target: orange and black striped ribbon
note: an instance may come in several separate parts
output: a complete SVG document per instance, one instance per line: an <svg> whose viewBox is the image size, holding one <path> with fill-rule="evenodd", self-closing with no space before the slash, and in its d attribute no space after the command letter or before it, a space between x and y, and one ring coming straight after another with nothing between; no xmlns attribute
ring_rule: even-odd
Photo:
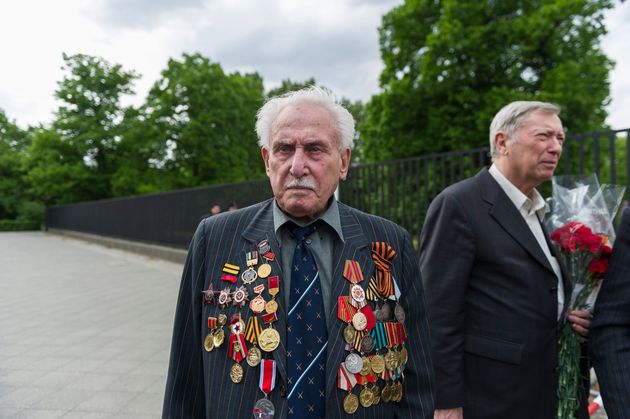
<svg viewBox="0 0 630 419"><path fill-rule="evenodd" d="M396 254L395 250L388 244L384 242L372 242L371 254L376 266L376 274L377 288L378 292L384 299L394 294L394 287L390 271L392 261Z"/></svg>
<svg viewBox="0 0 630 419"><path fill-rule="evenodd" d="M262 332L262 327L261 327L257 316L254 315L249 318L247 324L245 334L245 339L252 344L255 345L257 342L259 334Z"/></svg>

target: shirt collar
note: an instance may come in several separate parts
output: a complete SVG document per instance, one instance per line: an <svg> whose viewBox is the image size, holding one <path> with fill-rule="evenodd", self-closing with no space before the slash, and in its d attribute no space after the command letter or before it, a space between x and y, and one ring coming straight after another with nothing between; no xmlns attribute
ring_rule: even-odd
<svg viewBox="0 0 630 419"><path fill-rule="evenodd" d="M538 190L534 188L530 197L527 196L508 180L494 164L493 164L488 171L491 176L495 179L511 201L519 210L523 209L527 215L537 214L540 221L544 218L545 210L545 202Z"/></svg>
<svg viewBox="0 0 630 419"><path fill-rule="evenodd" d="M323 221L334 230L343 242L344 238L341 226L339 207L337 201L333 196L329 205L325 212L321 214L318 218L312 221L311 223L319 220ZM306 223L294 219L281 210L274 199L273 212L274 230L277 235L280 228L288 222L292 222L300 226L305 226Z"/></svg>

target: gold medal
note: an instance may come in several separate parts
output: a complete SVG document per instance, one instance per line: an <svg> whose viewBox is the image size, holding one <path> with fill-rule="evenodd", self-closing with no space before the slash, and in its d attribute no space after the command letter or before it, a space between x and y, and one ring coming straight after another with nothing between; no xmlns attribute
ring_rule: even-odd
<svg viewBox="0 0 630 419"><path fill-rule="evenodd" d="M399 355L400 357L400 363L401 365L405 365L408 361L408 352L405 346L402 346L402 348Z"/></svg>
<svg viewBox="0 0 630 419"><path fill-rule="evenodd" d="M360 359L362 359L362 366L360 371L360 375L365 376L370 373L371 369L371 364L370 359L366 356L364 356Z"/></svg>
<svg viewBox="0 0 630 419"><path fill-rule="evenodd" d="M376 405L380 403L381 397L381 390L379 386L375 384L371 389L371 390L373 394L373 400L372 405Z"/></svg>
<svg viewBox="0 0 630 419"><path fill-rule="evenodd" d="M225 335L223 330L222 328L215 331L213 337L213 341L215 349L216 348L220 347L224 341L224 339Z"/></svg>
<svg viewBox="0 0 630 419"><path fill-rule="evenodd" d="M371 406L373 402L373 394L371 390L366 386L364 386L360 393L359 398L360 402L363 407L367 408Z"/></svg>
<svg viewBox="0 0 630 419"><path fill-rule="evenodd" d="M259 365L261 361L262 357L262 356L261 352L259 348L255 346L253 346L253 347L249 349L248 354L246 360L249 366L251 367L255 367Z"/></svg>
<svg viewBox="0 0 630 419"><path fill-rule="evenodd" d="M386 383L381 392L381 400L385 403L389 403L391 400L391 392L390 388L389 383Z"/></svg>
<svg viewBox="0 0 630 419"><path fill-rule="evenodd" d="M214 348L215 347L214 342L214 334L212 333L208 333L204 340L204 347L207 352L211 352Z"/></svg>
<svg viewBox="0 0 630 419"><path fill-rule="evenodd" d="M273 328L269 327L261 332L258 338L258 342L260 346L260 349L266 352L271 352L275 350L279 346L280 340L280 336L278 332Z"/></svg>
<svg viewBox="0 0 630 419"><path fill-rule="evenodd" d="M250 284L254 282L255 282L258 277L258 273L254 270L252 266L251 266L241 274L241 279L244 285L245 284Z"/></svg>
<svg viewBox="0 0 630 419"><path fill-rule="evenodd" d="M265 311L268 313L274 313L277 311L278 307L278 305L274 298L273 300L268 301L265 306Z"/></svg>
<svg viewBox="0 0 630 419"><path fill-rule="evenodd" d="M257 273L258 277L262 278L266 278L267 277L271 274L272 270L272 269L271 265L267 263L262 263L258 268Z"/></svg>
<svg viewBox="0 0 630 419"><path fill-rule="evenodd" d="M347 414L351 414L355 413L358 408L359 402L358 397L354 394L350 392L345 397L343 401L343 406L344 410Z"/></svg>
<svg viewBox="0 0 630 419"><path fill-rule="evenodd" d="M343 332L345 342L351 345L353 345L356 333L356 331L350 322L344 329Z"/></svg>
<svg viewBox="0 0 630 419"><path fill-rule="evenodd" d="M263 297L259 295L250 301L249 308L256 314L258 314L262 312L265 308L266 303Z"/></svg>
<svg viewBox="0 0 630 419"><path fill-rule="evenodd" d="M367 319L365 315L362 312L358 311L359 312L355 313L352 319L352 323L355 329L359 331L361 331L365 329L367 325Z"/></svg>
<svg viewBox="0 0 630 419"><path fill-rule="evenodd" d="M244 375L244 371L242 367L239 363L234 363L230 369L230 379L235 383L240 383L242 380Z"/></svg>
<svg viewBox="0 0 630 419"><path fill-rule="evenodd" d="M395 384L395 396L391 399L396 402L400 402L402 398L403 392L402 383L403 382L399 381Z"/></svg>
<svg viewBox="0 0 630 419"><path fill-rule="evenodd" d="M385 367L385 361L382 355L377 354L370 360L372 371L377 375L379 375L384 371Z"/></svg>
<svg viewBox="0 0 630 419"><path fill-rule="evenodd" d="M393 370L396 368L397 358L394 351L389 350L387 354L384 357L385 363L385 367L389 370Z"/></svg>

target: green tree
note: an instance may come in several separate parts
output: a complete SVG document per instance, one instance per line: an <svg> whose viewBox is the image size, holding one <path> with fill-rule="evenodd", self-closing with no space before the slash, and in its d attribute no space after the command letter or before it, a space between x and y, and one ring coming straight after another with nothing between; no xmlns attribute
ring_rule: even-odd
<svg viewBox="0 0 630 419"><path fill-rule="evenodd" d="M291 91L299 90L311 86L316 86L317 84L315 79L312 77L302 82L298 81L293 81L287 78L282 80L281 85L275 88L271 89L266 93L268 98L281 95Z"/></svg>
<svg viewBox="0 0 630 419"><path fill-rule="evenodd" d="M558 103L563 109L562 118L569 134L600 129L604 124L609 96L608 74L613 65L600 48L600 39L606 32L603 22L603 12L612 7L612 0L516 0L473 2L458 0L431 1L425 0L408 0L384 15L380 32L381 52L385 67L380 78L382 92L371 99L367 106L365 122L360 126L365 158L375 160L417 155L424 153L471 148L486 145L489 124L494 114L505 104L514 100L543 100Z"/></svg>
<svg viewBox="0 0 630 419"><path fill-rule="evenodd" d="M22 161L28 142L28 138L26 132L22 130L12 121L8 119L4 111L0 108L0 219L14 219L18 216L20 205L28 199L26 193L26 186L24 180L24 170L22 165Z"/></svg>
<svg viewBox="0 0 630 419"><path fill-rule="evenodd" d="M122 132L125 109L121 104L121 98L125 95L133 94L132 84L139 76L134 72L125 71L118 63L113 65L101 58L82 54L70 55L63 54L65 73L63 80L59 82L55 95L62 103L56 113L56 117L52 125L53 132L48 130L40 130L35 135L29 163L30 171L29 175L36 190L40 190L46 198L48 204L105 198L112 196L111 182L119 161L116 156ZM51 188L43 188L47 184Z"/></svg>
<svg viewBox="0 0 630 419"><path fill-rule="evenodd" d="M166 189L194 186L205 184L232 182L264 176L264 167L261 161L254 129L255 115L262 102L264 90L262 80L258 74L224 73L221 66L198 54L184 54L181 61L171 59L157 82L152 87L142 111L140 127L121 141L132 148L139 144L143 147L143 159L147 159L147 168L152 174L151 184L140 185L140 189L150 190L153 186ZM136 141L141 134L152 138L149 142Z"/></svg>

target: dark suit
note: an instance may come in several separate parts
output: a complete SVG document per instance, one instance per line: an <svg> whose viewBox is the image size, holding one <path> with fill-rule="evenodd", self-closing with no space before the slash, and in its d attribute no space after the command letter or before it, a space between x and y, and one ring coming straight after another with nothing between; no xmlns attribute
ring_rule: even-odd
<svg viewBox="0 0 630 419"><path fill-rule="evenodd" d="M623 214L622 220L614 246L608 270L595 305L595 309L590 341L590 348L593 362L600 386L605 409L610 419L630 417L630 209L626 209Z"/></svg>
<svg viewBox="0 0 630 419"><path fill-rule="evenodd" d="M483 169L478 175L449 187L437 196L430 206L422 232L420 265L426 295L436 374L436 410L464 406L464 419L509 419L555 418L556 411L558 312L557 277L530 229L517 208L487 170Z"/></svg>
<svg viewBox="0 0 630 419"><path fill-rule="evenodd" d="M170 362L164 405L163 416L170 418L251 418L254 403L263 396L258 388L259 368L250 368L244 363L245 375L242 383L234 384L229 380L229 369L232 363L226 355L226 345L208 353L203 350L202 339L207 332L206 317L217 315L218 309L215 305L202 305L201 293L211 282L215 290L223 287L219 280L223 264L243 260L246 251L255 250L257 243L266 238L277 257L272 263L273 271L283 280L278 242L274 233L272 212L274 201L269 200L254 206L208 218L199 225L192 242L183 274L176 314ZM386 220L365 214L339 203L340 217L344 241L335 241L331 295L333 299L328 326L328 346L326 370L327 384L326 418L346 417L342 407L345 392L337 389L337 369L346 354L342 331L342 322L337 319L337 296L348 295L348 282L341 277L346 259L358 260L366 280L374 273L374 267L369 246L372 241L386 241L398 252L391 269L402 291L402 303L407 310L406 328L408 336L409 361L405 370L405 384L404 397L400 403L381 404L365 409L360 406L354 417L369 418L431 418L433 414L433 378L428 330L418 264L409 235L400 227ZM278 368L276 389L269 395L276 408L276 418L287 417L287 378L285 345L286 339L286 308L283 303L285 297L279 296L278 320L274 327L281 333L281 346L272 353ZM230 307L227 311L228 318L235 309ZM368 281L360 283L365 287Z"/></svg>

